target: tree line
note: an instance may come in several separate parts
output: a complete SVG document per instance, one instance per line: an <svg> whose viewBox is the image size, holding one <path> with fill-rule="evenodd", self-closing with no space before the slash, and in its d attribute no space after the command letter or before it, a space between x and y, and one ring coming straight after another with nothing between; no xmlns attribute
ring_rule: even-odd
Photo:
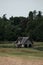
<svg viewBox="0 0 43 65"><path fill-rule="evenodd" d="M17 39L17 37L22 36L27 36L31 37L34 41L43 41L43 16L41 11L38 11L38 13L35 9L34 11L30 11L28 15L28 17L15 17L11 16L8 20L5 13L1 18L0 16L0 41L13 41Z"/></svg>

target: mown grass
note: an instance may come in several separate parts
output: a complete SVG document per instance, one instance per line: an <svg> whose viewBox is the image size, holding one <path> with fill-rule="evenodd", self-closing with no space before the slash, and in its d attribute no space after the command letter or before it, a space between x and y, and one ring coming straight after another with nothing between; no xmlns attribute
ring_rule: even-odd
<svg viewBox="0 0 43 65"><path fill-rule="evenodd" d="M9 43L10 44L3 43L5 44L0 44L0 48L14 48L15 46L12 42L11 44Z"/></svg>
<svg viewBox="0 0 43 65"><path fill-rule="evenodd" d="M22 49L18 48L20 49L16 48L17 49L13 48L14 49L10 48L0 48L0 54L4 55L3 54L13 55L14 57L14 55L17 56L28 56L26 57L30 56L41 57L43 57L43 51L40 51L32 49L20 48Z"/></svg>
<svg viewBox="0 0 43 65"><path fill-rule="evenodd" d="M34 49L36 49L42 51L43 51L43 42L34 42Z"/></svg>
<svg viewBox="0 0 43 65"><path fill-rule="evenodd" d="M34 42L34 46L43 46L43 42Z"/></svg>
<svg viewBox="0 0 43 65"><path fill-rule="evenodd" d="M24 57L25 56L25 57L40 57L43 58L43 42L34 42L33 48L14 48L14 45L13 44L0 44L0 56L7 56L10 55L10 56L20 56L21 57L23 56ZM7 46L7 48L3 48L3 45ZM42 50L40 50L42 48ZM1 47L2 46L2 47ZM10 47L9 46L10 46ZM41 47L41 48L40 48ZM39 48L40 48L40 49Z"/></svg>

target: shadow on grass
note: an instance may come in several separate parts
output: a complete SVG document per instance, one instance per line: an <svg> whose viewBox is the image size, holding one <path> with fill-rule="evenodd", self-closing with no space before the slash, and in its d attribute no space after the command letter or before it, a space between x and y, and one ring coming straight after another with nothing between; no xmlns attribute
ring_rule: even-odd
<svg viewBox="0 0 43 65"><path fill-rule="evenodd" d="M15 47L9 46L0 46L0 48L13 48Z"/></svg>
<svg viewBox="0 0 43 65"><path fill-rule="evenodd" d="M38 50L40 51L43 51L43 47L36 47L38 48L33 48Z"/></svg>

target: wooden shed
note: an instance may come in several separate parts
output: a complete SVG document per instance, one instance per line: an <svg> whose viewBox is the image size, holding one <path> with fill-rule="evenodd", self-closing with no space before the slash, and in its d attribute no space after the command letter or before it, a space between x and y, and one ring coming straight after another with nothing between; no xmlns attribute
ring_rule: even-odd
<svg viewBox="0 0 43 65"><path fill-rule="evenodd" d="M19 48L22 47L27 47L25 48L32 47L33 43L33 41L28 37L18 37L18 40L17 38L15 46Z"/></svg>

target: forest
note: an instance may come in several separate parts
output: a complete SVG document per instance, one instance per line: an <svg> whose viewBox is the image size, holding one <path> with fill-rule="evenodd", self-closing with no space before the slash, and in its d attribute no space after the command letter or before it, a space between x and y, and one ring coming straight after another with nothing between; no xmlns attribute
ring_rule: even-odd
<svg viewBox="0 0 43 65"><path fill-rule="evenodd" d="M43 15L41 11L38 11L38 13L35 9L34 11L31 11L29 12L27 17L19 16L21 17L15 17L13 16L9 17L9 18L8 20L5 13L1 18L0 16L0 41L14 41L18 38L17 37L21 36L22 37L28 36L34 41L43 41Z"/></svg>

